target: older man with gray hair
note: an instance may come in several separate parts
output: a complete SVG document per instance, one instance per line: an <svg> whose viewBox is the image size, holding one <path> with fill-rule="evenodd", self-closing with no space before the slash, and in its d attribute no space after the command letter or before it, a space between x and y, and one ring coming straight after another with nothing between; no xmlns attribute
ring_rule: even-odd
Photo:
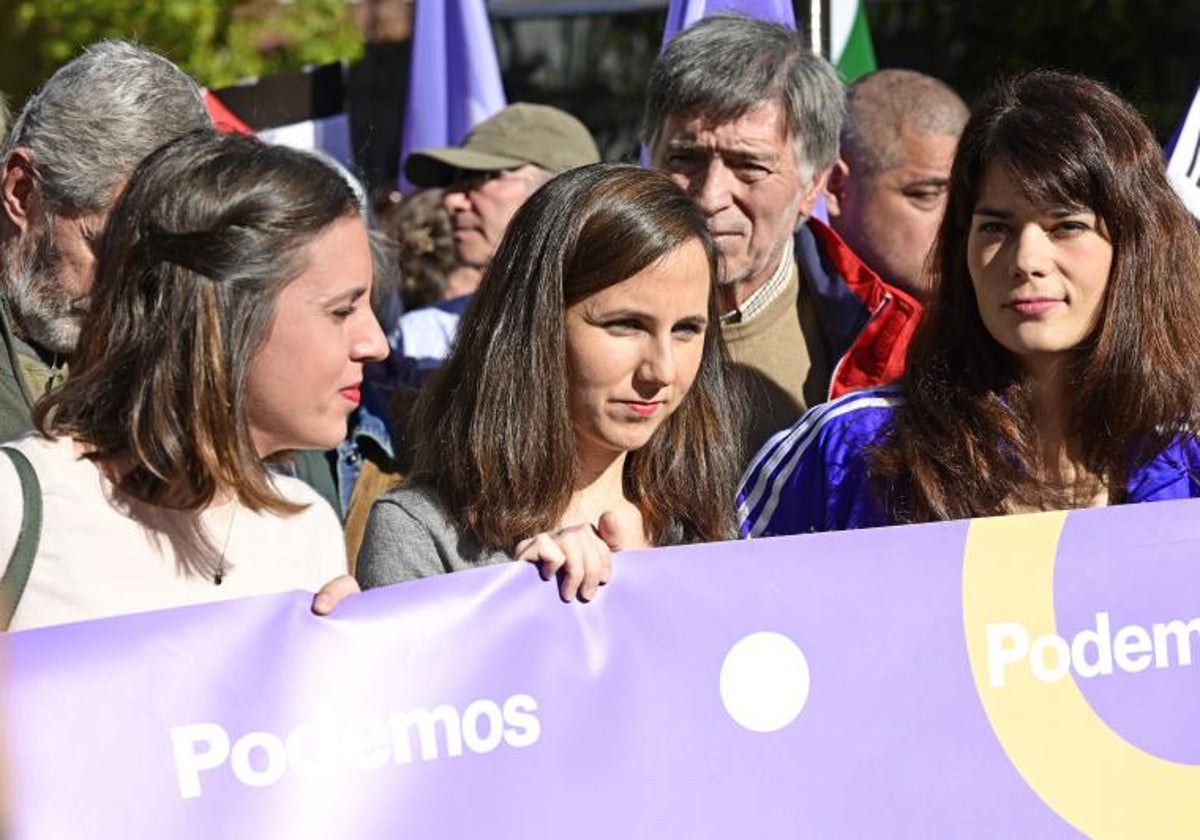
<svg viewBox="0 0 1200 840"><path fill-rule="evenodd" d="M831 227L884 279L923 300L931 292L925 264L943 215L956 144L970 114L961 98L942 81L909 69L884 69L857 79L848 90L846 119L841 136L841 155L828 180L828 210Z"/></svg>
<svg viewBox="0 0 1200 840"><path fill-rule="evenodd" d="M138 163L155 148L191 130L212 126L200 88L166 58L123 41L100 42L56 72L26 104L14 121L0 153L0 441L28 431L32 404L63 376L87 312L100 239L111 207Z"/></svg>
<svg viewBox="0 0 1200 840"><path fill-rule="evenodd" d="M57 71L27 103L16 118L0 152L0 442L30 430L32 403L62 380L88 310L100 242L108 216L123 187L143 158L160 146L196 129L213 128L200 87L173 63L150 50L124 41L104 41L93 45ZM333 473L320 452L301 452L294 459L294 471L340 511Z"/></svg>
<svg viewBox="0 0 1200 840"><path fill-rule="evenodd" d="M807 50L794 30L741 16L717 15L703 19L669 43L651 70L642 131L653 165L667 172L703 210L721 255L722 331L733 361L748 382L753 412L747 444L755 450L771 433L794 422L806 407L851 390L884 383L900 376L906 347L921 309L912 297L884 283L827 226L809 218L836 160L844 107L844 89L833 67Z"/></svg>

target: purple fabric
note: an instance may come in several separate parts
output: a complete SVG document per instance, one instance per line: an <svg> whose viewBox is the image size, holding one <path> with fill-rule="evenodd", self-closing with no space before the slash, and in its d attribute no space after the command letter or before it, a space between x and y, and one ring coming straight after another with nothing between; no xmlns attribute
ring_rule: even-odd
<svg viewBox="0 0 1200 840"><path fill-rule="evenodd" d="M961 837L1079 837L1015 770L983 709L967 652L964 622L964 549L969 523L957 522L623 553L617 559L615 580L592 605L563 605L529 565L511 564L374 590L345 602L333 619L314 618L302 593L271 596L10 634L7 640L9 741L17 838L520 838ZM1181 501L1069 514L1059 544L1053 595L1059 633L1069 637L1105 610L1118 625L1200 617L1200 502ZM1200 670L1195 664L1074 680L1116 736L1154 757L1200 764L1200 725L1193 711ZM754 731L738 723L724 685L733 649L764 630L801 650L811 679L801 709L774 731ZM437 714L454 728L433 727L427 755L406 728L415 709ZM1000 543L1015 557L1029 548L1015 539Z"/></svg>
<svg viewBox="0 0 1200 840"><path fill-rule="evenodd" d="M701 18L718 13L736 13L755 18L784 25L794 30L796 26L793 7L791 0L670 0L662 43L664 47L675 35L689 27Z"/></svg>
<svg viewBox="0 0 1200 840"><path fill-rule="evenodd" d="M493 39L483 0L419 0L415 7L409 90L404 121L401 154L401 188L405 193L414 188L403 178L403 162L411 152L423 149L459 145L473 126L505 107L506 101Z"/></svg>

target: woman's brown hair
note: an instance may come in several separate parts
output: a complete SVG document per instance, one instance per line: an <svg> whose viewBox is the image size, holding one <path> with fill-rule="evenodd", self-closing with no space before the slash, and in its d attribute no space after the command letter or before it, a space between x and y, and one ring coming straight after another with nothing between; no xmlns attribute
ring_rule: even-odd
<svg viewBox="0 0 1200 840"><path fill-rule="evenodd" d="M717 256L702 216L685 194L662 174L627 165L596 164L562 174L536 192L515 215L460 326L457 342L446 364L425 389L415 409L416 449L412 481L433 481L451 517L487 547L510 550L519 539L554 528L569 503L576 480L576 439L568 408L568 378L564 318L565 308L593 293L631 277L691 241L702 243L708 256L710 288L703 356L694 384L681 404L644 447L627 454L624 490L641 511L648 531L661 542L700 541L730 538L735 533L732 501L740 459L736 444L742 404L727 381L716 299Z"/></svg>
<svg viewBox="0 0 1200 840"><path fill-rule="evenodd" d="M222 491L232 491L248 508L286 513L300 509L277 492L250 438L245 389L249 361L268 333L279 291L306 268L306 246L335 220L360 213L353 191L336 171L312 155L234 135L220 135L208 130L190 133L153 153L138 167L112 212L99 255L92 302L66 384L35 406L34 421L43 434L69 436L86 445L93 460L129 465L119 470L118 488L130 499L157 507L187 511L202 510Z"/></svg>
<svg viewBox="0 0 1200 840"><path fill-rule="evenodd" d="M1072 459L1107 484L1112 502L1120 502L1129 474L1162 451L1178 433L1194 428L1199 415L1195 371L1200 357L1200 233L1167 182L1160 148L1134 108L1095 80L1043 70L1000 83L975 109L961 137L953 165L947 209L931 257L936 293L908 354L903 401L886 439L872 454L872 470L880 499L898 522L910 522L999 514L1014 509L1053 509L1078 505L1077 488L1052 486L1045 478L1030 386L1011 355L994 340L982 323L967 266L967 238L984 174L990 165L1001 165L1025 198L1033 204L1085 208L1094 212L1113 249L1112 265L1097 325L1066 359L1066 435Z"/></svg>
<svg viewBox="0 0 1200 840"><path fill-rule="evenodd" d="M387 237L394 255L403 303L406 310L416 309L441 300L450 274L456 265L452 224L449 213L443 204L444 191L440 189L421 189L407 195L380 213L379 228Z"/></svg>

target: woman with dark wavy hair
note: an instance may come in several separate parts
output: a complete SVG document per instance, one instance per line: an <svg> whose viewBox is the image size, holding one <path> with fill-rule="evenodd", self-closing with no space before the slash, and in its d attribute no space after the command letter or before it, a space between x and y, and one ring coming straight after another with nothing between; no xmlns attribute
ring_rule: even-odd
<svg viewBox="0 0 1200 840"><path fill-rule="evenodd" d="M424 391L415 410L415 466L407 486L381 498L372 510L358 564L359 581L368 587L519 558L539 561L545 577L558 572L561 597L589 599L611 572L610 550L722 539L735 534L731 497L738 463L735 423L741 406L726 382L716 303L716 254L702 215L666 176L632 166L597 164L560 175L537 192L515 215L464 320L451 358Z"/></svg>
<svg viewBox="0 0 1200 840"><path fill-rule="evenodd" d="M816 409L763 447L744 478L739 498L743 534L757 536L1200 496L1200 447L1195 436L1200 410L1196 371L1200 358L1200 233L1167 182L1161 151L1137 111L1099 83L1079 76L1042 71L1003 82L979 104L963 133L953 165L948 205L932 257L936 295L909 353L905 377L898 387L861 392Z"/></svg>
<svg viewBox="0 0 1200 840"><path fill-rule="evenodd" d="M356 195L337 172L310 154L201 130L156 150L139 166L115 207L100 248L91 305L66 384L34 406L38 433L16 442L14 463L0 457L0 559L12 559L26 508L16 463L31 467L41 491L43 519L32 567L11 626L21 628L298 588L313 590L347 572L341 530L334 511L306 485L271 468L271 463L295 449L329 449L344 437L347 417L358 401L363 362L384 357L387 343L368 305L373 265Z"/></svg>

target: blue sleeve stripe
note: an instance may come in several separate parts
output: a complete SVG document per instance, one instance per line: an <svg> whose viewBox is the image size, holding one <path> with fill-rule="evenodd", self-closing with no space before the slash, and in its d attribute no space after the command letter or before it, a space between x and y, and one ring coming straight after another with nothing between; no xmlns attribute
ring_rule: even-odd
<svg viewBox="0 0 1200 840"><path fill-rule="evenodd" d="M787 430L776 434L761 451L745 474L738 495L738 512L741 532L744 536L757 537L767 531L782 494L798 463L823 429L832 421L846 414L866 409L895 406L904 400L898 388L889 388L854 393L811 410L796 424Z"/></svg>

